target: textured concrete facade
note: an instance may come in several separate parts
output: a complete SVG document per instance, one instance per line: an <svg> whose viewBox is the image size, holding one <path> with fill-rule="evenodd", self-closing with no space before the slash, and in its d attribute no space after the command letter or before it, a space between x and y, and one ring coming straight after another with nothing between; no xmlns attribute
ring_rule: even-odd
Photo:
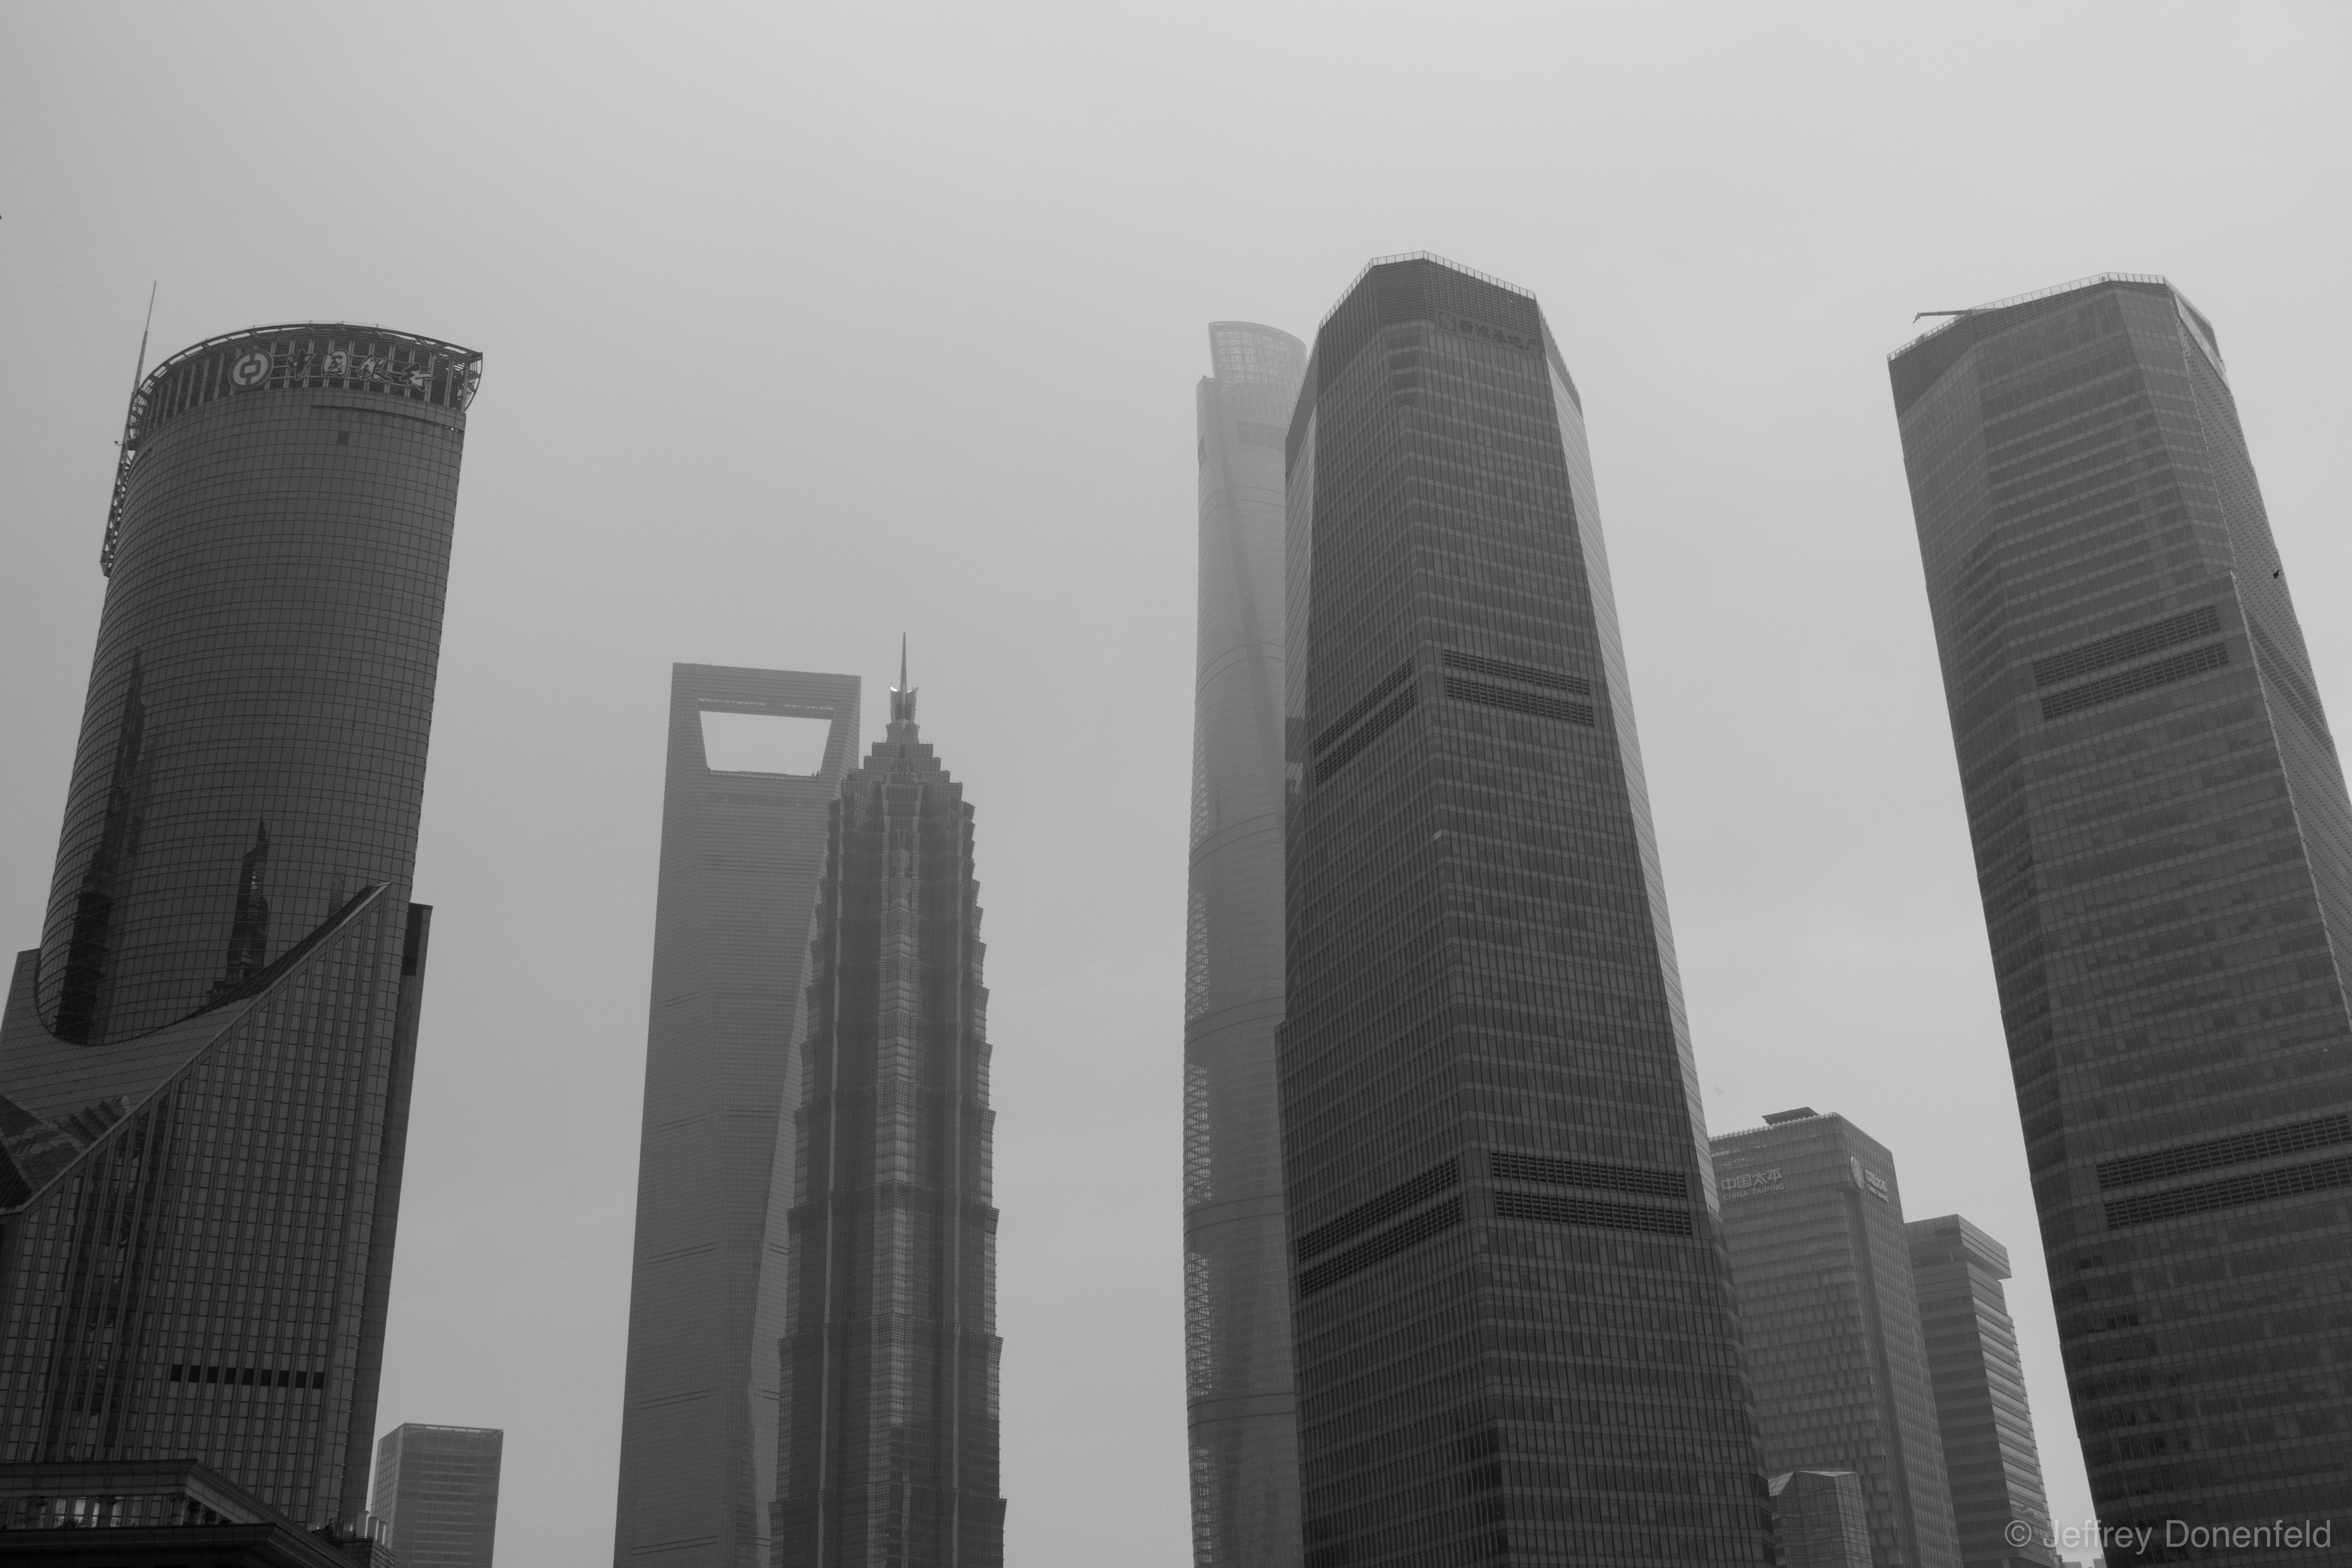
<svg viewBox="0 0 2352 1568"><path fill-rule="evenodd" d="M2352 1350L2339 1301L2352 1248L2352 808L2211 322L2161 277L2109 275L1969 311L1891 356L1890 375L2020 1113L2077 1430L2099 1519L2109 1527L2220 1529L2327 1516L2352 1495ZM2264 1544L2244 1564L2312 1562L2308 1549Z"/></svg>
<svg viewBox="0 0 2352 1568"><path fill-rule="evenodd" d="M1851 1470L1858 1476L1868 1518L1871 1560L1881 1568L1959 1568L1940 1438L1893 1159L1883 1146L1843 1118L1803 1111L1782 1113L1769 1125L1714 1138L1715 1169L1753 1380L1755 1420L1766 1468L1774 1475L1798 1470Z"/></svg>
<svg viewBox="0 0 2352 1568"><path fill-rule="evenodd" d="M501 1430L407 1423L386 1434L378 1444L370 1505L400 1568L492 1568L503 1438Z"/></svg>
<svg viewBox="0 0 2352 1568"><path fill-rule="evenodd" d="M1196 1568L1284 1568L1299 1561L1296 1413L1277 1092L1276 1037L1283 1012L1283 663L1285 443L1306 361L1305 344L1270 327L1221 321L1209 327L1214 375L1199 382L1199 616L1185 1004L1185 1330L1193 1549Z"/></svg>
<svg viewBox="0 0 2352 1568"><path fill-rule="evenodd" d="M796 1157L792 1112L801 1093L797 1057L810 932L832 802L857 745L859 685L856 676L680 664L673 670L614 1552L616 1563L677 1568L761 1568L766 1563L778 1418L776 1344L785 1323L786 1228ZM817 772L807 776L719 771L708 765L704 712L822 720L831 727Z"/></svg>
<svg viewBox="0 0 2352 1568"><path fill-rule="evenodd" d="M1738 1334L1579 396L1532 295L1431 257L1375 262L1322 326L1287 442L1286 677L1293 805L1286 834L1286 1011L1280 1061L1306 1566L1757 1560L1769 1507L1748 1424Z"/></svg>
<svg viewBox="0 0 2352 1568"><path fill-rule="evenodd" d="M362 1514L431 911L409 899L460 453L480 359L467 349L375 329L302 324L212 339L164 361L135 394L102 559L110 574L42 949L19 956L0 1039L0 1458L10 1462L195 1460L305 1524Z"/></svg>
<svg viewBox="0 0 2352 1568"><path fill-rule="evenodd" d="M971 806L917 730L914 691L901 680L885 736L845 782L833 814L823 895L813 942L796 1201L792 1212L792 1307L780 1351L785 1379L774 1533L777 1561L795 1568L1002 1568L1004 1502L999 1492L998 1373L990 1064Z"/></svg>

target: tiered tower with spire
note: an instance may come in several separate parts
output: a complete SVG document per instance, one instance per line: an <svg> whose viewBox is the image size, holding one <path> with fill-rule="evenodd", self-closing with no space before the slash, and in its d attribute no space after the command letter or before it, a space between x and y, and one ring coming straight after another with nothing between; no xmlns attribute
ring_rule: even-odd
<svg viewBox="0 0 2352 1568"><path fill-rule="evenodd" d="M999 1568L1004 1505L999 1494L992 1131L971 807L919 736L903 653L886 736L847 780L835 806L811 956L788 1330L782 1343L782 1398L773 1534L778 1561L816 1568Z"/></svg>

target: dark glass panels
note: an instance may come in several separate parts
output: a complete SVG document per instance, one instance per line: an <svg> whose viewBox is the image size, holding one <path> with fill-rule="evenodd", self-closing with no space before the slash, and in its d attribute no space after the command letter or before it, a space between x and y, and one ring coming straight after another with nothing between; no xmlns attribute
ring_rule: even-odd
<svg viewBox="0 0 2352 1568"><path fill-rule="evenodd" d="M1323 325L1288 438L1286 992L1280 1086L1294 1274L1304 1544L1307 1565L1761 1562L1768 1505L1748 1422L1741 1356L1577 394L1530 296L1430 258L1374 264Z"/></svg>
<svg viewBox="0 0 2352 1568"><path fill-rule="evenodd" d="M2050 1518L2017 1341L2000 1282L2011 1276L2007 1249L1958 1214L1911 1222L1906 1226L1962 1568L2056 1568L2055 1533ZM2011 1538L2021 1521L2032 1531L2022 1544Z"/></svg>
<svg viewBox="0 0 2352 1568"><path fill-rule="evenodd" d="M674 1568L765 1568L775 1469L779 1375L773 1347L783 1328L800 1063L796 1051L808 975L805 963L832 801L856 752L860 686L856 676L678 664L673 669L615 1537L615 1562ZM829 726L817 769L809 775L718 770L705 745L705 714Z"/></svg>
<svg viewBox="0 0 2352 1568"><path fill-rule="evenodd" d="M918 733L911 688L893 691L891 724L835 801L811 950L804 1076L791 1234L791 1306L782 1334L782 1411L774 1527L777 1562L797 1568L1001 1568L1004 1504L998 1492L998 1384L989 1061L971 807Z"/></svg>
<svg viewBox="0 0 2352 1568"><path fill-rule="evenodd" d="M108 528L110 572L43 948L19 956L0 1035L0 1463L198 1462L305 1524L362 1516L431 911L409 899L460 455L479 357L449 345L375 329L322 325L254 329L166 360L137 392Z"/></svg>
<svg viewBox="0 0 2352 1568"><path fill-rule="evenodd" d="M503 1438L501 1430L407 1423L386 1434L378 1445L370 1506L393 1552L397 1568L492 1568Z"/></svg>
<svg viewBox="0 0 2352 1568"><path fill-rule="evenodd" d="M1210 326L1214 375L1199 382L1199 622L1185 1009L1185 1326L1195 1568L1278 1568L1298 1563L1297 1471L1276 1052L1283 1009L1284 444L1306 361L1305 346L1286 333L1245 322Z"/></svg>
<svg viewBox="0 0 2352 1568"><path fill-rule="evenodd" d="M1767 1472L1851 1470L1856 1474L1867 1518L1871 1561L1881 1568L1959 1568L1939 1429L1893 1161L1885 1147L1838 1115L1782 1112L1765 1126L1715 1138L1715 1170L1746 1339L1759 1446Z"/></svg>
<svg viewBox="0 0 2352 1568"><path fill-rule="evenodd" d="M1892 380L2011 1056L2078 1429L2101 1519L2110 1526L2259 1524L2329 1513L2352 1495L2352 1341L2339 1302L2352 1252L2352 1033L2342 975L2352 917L2352 812L2210 324L2160 278L2108 277L1966 313L1892 356Z"/></svg>

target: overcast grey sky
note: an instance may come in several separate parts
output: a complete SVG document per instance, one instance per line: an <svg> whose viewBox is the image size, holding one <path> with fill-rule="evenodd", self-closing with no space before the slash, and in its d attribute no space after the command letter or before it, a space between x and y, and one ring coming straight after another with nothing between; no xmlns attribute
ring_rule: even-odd
<svg viewBox="0 0 2352 1568"><path fill-rule="evenodd" d="M1911 1217L1961 1211L2006 1241L2054 1512L2085 1513L1883 364L1913 318L2112 269L2168 274L2215 320L2326 696L2352 703L2352 538L2330 484L2346 430L2347 57L2352 10L2337 5L1651 5L148 6L0 6L0 943L36 943L99 610L101 517L149 282L161 279L151 360L225 329L301 319L377 322L484 350L463 480L417 893L437 912L381 1417L506 1428L499 1558L509 1568L598 1561L610 1546L668 664L683 660L862 674L871 740L906 630L927 733L976 801L995 1049L1007 1555L1024 1568L1186 1564L1177 1091L1196 520L1192 401L1210 319L1250 318L1307 336L1368 257L1425 247L1537 290L1583 393L1711 1126L1731 1130L1797 1103L1843 1112L1894 1150Z"/></svg>

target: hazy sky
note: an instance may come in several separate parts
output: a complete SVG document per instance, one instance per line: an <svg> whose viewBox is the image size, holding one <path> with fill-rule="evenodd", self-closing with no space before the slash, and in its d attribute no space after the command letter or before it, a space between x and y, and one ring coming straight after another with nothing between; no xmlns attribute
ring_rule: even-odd
<svg viewBox="0 0 2352 1568"><path fill-rule="evenodd" d="M151 359L244 325L317 319L380 323L479 347L416 892L437 907L381 1417L506 1428L499 1556L508 1568L595 1562L610 1549L668 667L676 659L861 674L872 739L907 631L928 736L976 801L995 1059L1007 1556L1024 1568L1187 1564L1180 1284L1179 1070L1196 509L1192 395L1212 318L1256 319L1307 336L1368 257L1425 247L1537 290L1583 394L1711 1126L1732 1130L1797 1103L1843 1112L1895 1151L1909 1216L1961 1211L2005 1241L2054 1512L2085 1513L1884 368L1913 319L2107 270L2168 274L2215 320L2325 695L2352 703L2352 538L2344 518L2347 100L2352 7L2240 5L1655 5L118 6L0 5L0 946L36 944L99 611L101 520L149 282L161 279Z"/></svg>

